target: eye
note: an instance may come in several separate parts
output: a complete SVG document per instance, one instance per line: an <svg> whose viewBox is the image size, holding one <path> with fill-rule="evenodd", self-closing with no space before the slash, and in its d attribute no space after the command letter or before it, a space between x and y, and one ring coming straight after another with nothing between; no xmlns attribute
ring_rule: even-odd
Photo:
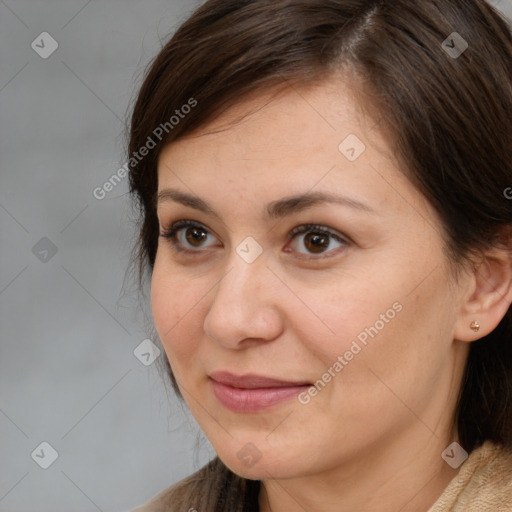
<svg viewBox="0 0 512 512"><path fill-rule="evenodd" d="M181 252L196 253L199 251L183 248L185 241L191 244L192 247L200 247L200 245L207 237L208 230L201 225L191 220L179 220L174 223L159 236L169 240L175 249ZM184 240L181 231L184 230L185 240Z"/></svg>
<svg viewBox="0 0 512 512"><path fill-rule="evenodd" d="M324 254L331 244L332 240L339 244L338 247L348 246L351 242L348 238L321 225L306 224L295 228L288 234L288 240L293 240L301 235L305 234L302 244L309 252L296 251L306 256L305 259L320 259L322 258L309 257L308 254ZM159 236L169 240L175 249L180 252L199 254L201 251L192 248L200 249L207 246L201 245L207 238L209 233L207 228L194 221L188 220L179 220L174 223ZM294 252L291 250L285 249L285 253ZM337 247L334 247L326 252L330 252Z"/></svg>
<svg viewBox="0 0 512 512"><path fill-rule="evenodd" d="M308 257L309 254L322 254L326 252L332 252L336 247L327 250L331 244L332 239L339 244L337 248L350 245L350 242L348 238L321 225L306 224L297 227L292 230L287 238L292 239L292 240L304 234L302 245L310 252L303 253L298 251L301 254L306 254L306 259L321 259ZM288 250L284 250L287 252L292 252Z"/></svg>

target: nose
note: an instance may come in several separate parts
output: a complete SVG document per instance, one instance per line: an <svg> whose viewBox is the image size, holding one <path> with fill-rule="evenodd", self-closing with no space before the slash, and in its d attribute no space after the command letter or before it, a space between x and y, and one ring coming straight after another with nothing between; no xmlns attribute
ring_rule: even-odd
<svg viewBox="0 0 512 512"><path fill-rule="evenodd" d="M279 287L285 292L286 288L267 266L267 259L264 251L253 263L248 263L234 251L226 271L212 292L210 307L204 319L204 332L212 341L225 348L234 349L242 349L253 345L267 342L275 339L281 334L283 325L282 316L279 306Z"/></svg>

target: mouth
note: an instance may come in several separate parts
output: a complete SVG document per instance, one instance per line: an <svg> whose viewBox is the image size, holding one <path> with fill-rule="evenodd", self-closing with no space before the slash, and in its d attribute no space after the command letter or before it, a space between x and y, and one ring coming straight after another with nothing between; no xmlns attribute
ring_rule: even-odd
<svg viewBox="0 0 512 512"><path fill-rule="evenodd" d="M292 398L311 387L312 383L305 381L285 381L269 377L252 374L238 376L225 371L208 374L212 385L214 394L219 402L225 407L235 412L258 412L276 405Z"/></svg>

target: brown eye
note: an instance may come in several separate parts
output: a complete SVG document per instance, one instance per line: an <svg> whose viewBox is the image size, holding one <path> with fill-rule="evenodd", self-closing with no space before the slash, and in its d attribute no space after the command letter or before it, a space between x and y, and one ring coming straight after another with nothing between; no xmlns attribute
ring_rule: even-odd
<svg viewBox="0 0 512 512"><path fill-rule="evenodd" d="M322 226L316 225L304 225L296 228L290 233L290 238L294 240L299 237L299 235L305 234L300 245L306 248L307 252L305 253L299 250L295 251L306 256L309 254L316 254L331 253L335 248L350 246L350 241L340 234L331 231ZM333 240L339 245L330 249L329 248Z"/></svg>
<svg viewBox="0 0 512 512"><path fill-rule="evenodd" d="M286 253L296 252L301 259L321 259L307 256L310 255L320 255L332 252L335 248L344 247L351 245L349 239L320 225L303 225L296 228L289 233L288 240L294 240L304 233L303 241L300 245L306 249L306 253L297 249L293 250L285 249ZM172 224L169 229L160 234L161 237L169 239L173 247L178 251L198 255L202 253L201 249L210 246L204 244L210 233L208 229L201 225L191 220L179 220ZM333 241L339 246L330 248Z"/></svg>
<svg viewBox="0 0 512 512"><path fill-rule="evenodd" d="M172 224L169 229L160 234L161 237L169 239L176 250L184 252L196 253L201 252L198 250L190 249L190 247L194 248L209 247L202 245L207 238L209 233L207 229L194 221L186 220L181 220ZM182 231L184 233L184 237L180 235Z"/></svg>
<svg viewBox="0 0 512 512"><path fill-rule="evenodd" d="M310 233L305 236L304 240L304 244L307 249L314 253L320 253L329 246L329 239L328 235L319 234L315 233Z"/></svg>
<svg viewBox="0 0 512 512"><path fill-rule="evenodd" d="M194 246L198 246L207 238L207 234L206 234L204 229L200 227L189 227L184 231L187 242Z"/></svg>

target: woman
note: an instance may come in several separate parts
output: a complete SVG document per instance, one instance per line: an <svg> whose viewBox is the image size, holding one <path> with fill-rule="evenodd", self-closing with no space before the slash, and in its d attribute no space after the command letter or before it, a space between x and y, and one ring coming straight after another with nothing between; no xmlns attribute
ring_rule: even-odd
<svg viewBox="0 0 512 512"><path fill-rule="evenodd" d="M151 64L134 107L130 136L130 188L140 211L140 240L135 250L142 282L145 269L150 272L153 321L165 353L168 376L219 456L195 474L163 491L136 511L242 511L475 512L512 510L512 204L509 191L512 184L512 37L504 18L483 0L277 0L209 0L183 24Z"/></svg>

